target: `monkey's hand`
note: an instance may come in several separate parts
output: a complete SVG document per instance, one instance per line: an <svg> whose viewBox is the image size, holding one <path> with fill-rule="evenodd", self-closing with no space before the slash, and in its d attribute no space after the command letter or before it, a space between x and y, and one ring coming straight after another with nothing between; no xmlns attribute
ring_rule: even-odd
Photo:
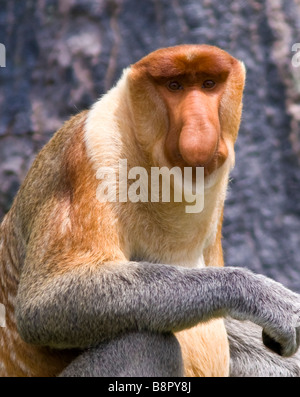
<svg viewBox="0 0 300 397"><path fill-rule="evenodd" d="M236 268L232 274L231 285L236 285L238 293L233 299L233 308L230 312L230 316L237 319L244 320L249 319L255 323L263 327L262 337L265 345L272 350L282 356L287 357L292 355L297 351L300 341L300 295L294 293L278 283L262 275L254 274L248 270ZM235 268L226 268L230 270Z"/></svg>

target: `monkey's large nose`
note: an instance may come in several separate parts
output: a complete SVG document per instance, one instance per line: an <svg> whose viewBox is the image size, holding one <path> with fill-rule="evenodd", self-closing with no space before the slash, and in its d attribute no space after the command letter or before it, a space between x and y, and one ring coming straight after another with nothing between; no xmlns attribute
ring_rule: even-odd
<svg viewBox="0 0 300 397"><path fill-rule="evenodd" d="M178 143L178 147L180 154L186 163L191 166L204 166L211 162L218 148L218 143L220 135L220 126L219 119L216 115L217 103L213 98L209 98L202 92L197 89L193 89L187 93L182 103L181 112L182 110L182 125Z"/></svg>
<svg viewBox="0 0 300 397"><path fill-rule="evenodd" d="M189 165L193 167L200 166L204 166L211 162L218 148L219 132L214 126L201 123L201 125L196 127L192 125L187 125L183 126L180 136L179 141L179 151L184 161Z"/></svg>

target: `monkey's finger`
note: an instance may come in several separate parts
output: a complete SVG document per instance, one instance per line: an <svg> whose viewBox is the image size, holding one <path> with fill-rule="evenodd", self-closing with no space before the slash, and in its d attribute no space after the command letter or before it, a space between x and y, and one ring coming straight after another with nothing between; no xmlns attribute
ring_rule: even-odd
<svg viewBox="0 0 300 397"><path fill-rule="evenodd" d="M262 333L262 339L265 346L274 352L282 356L282 345L269 336L264 330Z"/></svg>
<svg viewBox="0 0 300 397"><path fill-rule="evenodd" d="M286 338L286 343L282 342L279 342L272 337L264 330L263 329L262 335L262 339L265 346L279 355L285 357L289 357L296 353L297 350L299 345L299 329L296 333L296 330L292 332L289 338Z"/></svg>

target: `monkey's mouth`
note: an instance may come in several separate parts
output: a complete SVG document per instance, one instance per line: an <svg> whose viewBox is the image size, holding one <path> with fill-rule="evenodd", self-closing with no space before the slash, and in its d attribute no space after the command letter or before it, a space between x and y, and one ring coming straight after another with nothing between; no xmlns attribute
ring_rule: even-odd
<svg viewBox="0 0 300 397"><path fill-rule="evenodd" d="M206 177L210 176L213 172L217 170L223 165L227 158L227 154L224 153L220 151L216 151L212 159L205 164L201 164L193 165L193 166L187 163L179 153L176 159L177 160L173 159L172 163L174 167L180 167L182 172L184 172L184 168L188 167L192 168L193 181L194 180L196 180L196 171L198 167L200 167L204 168L204 177Z"/></svg>

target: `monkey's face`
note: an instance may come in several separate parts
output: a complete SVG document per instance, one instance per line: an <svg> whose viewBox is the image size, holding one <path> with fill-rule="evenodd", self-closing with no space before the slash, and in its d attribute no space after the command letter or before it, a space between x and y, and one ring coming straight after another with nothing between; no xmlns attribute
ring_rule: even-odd
<svg viewBox="0 0 300 397"><path fill-rule="evenodd" d="M130 80L131 97L135 111L138 104L139 111L135 112L137 122L146 118L150 125L139 126L142 133L138 138L152 155L153 162L160 166L198 167L204 167L205 176L209 175L220 168L228 158L234 156L233 145L237 136L240 120L242 105L242 93L244 85L245 73L243 65L237 60L224 51L215 47L204 45L183 45L155 51L138 62L131 67ZM230 158L232 166L235 158Z"/></svg>

